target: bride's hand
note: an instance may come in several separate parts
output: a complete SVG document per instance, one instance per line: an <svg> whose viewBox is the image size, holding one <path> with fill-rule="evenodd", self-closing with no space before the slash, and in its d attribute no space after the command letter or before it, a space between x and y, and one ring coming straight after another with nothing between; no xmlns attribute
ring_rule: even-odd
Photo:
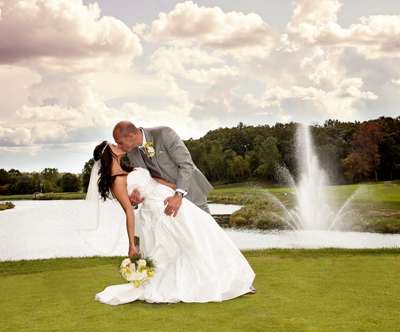
<svg viewBox="0 0 400 332"><path fill-rule="evenodd" d="M129 248L128 255L129 257L132 256L138 255L139 253L136 246L134 245L130 245Z"/></svg>
<svg viewBox="0 0 400 332"><path fill-rule="evenodd" d="M143 202L144 200L144 198L142 198L138 189L134 189L129 197L130 201L132 205L138 205L138 204Z"/></svg>

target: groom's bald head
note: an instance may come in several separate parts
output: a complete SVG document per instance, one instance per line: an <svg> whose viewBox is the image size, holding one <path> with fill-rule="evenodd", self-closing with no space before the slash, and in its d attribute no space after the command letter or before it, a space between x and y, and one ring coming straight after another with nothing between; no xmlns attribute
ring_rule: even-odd
<svg viewBox="0 0 400 332"><path fill-rule="evenodd" d="M115 141L122 150L128 152L140 145L142 141L142 135L140 130L132 123L128 121L119 121L114 127L113 132L113 136Z"/></svg>
<svg viewBox="0 0 400 332"><path fill-rule="evenodd" d="M115 140L116 136L120 136L125 137L127 134L132 133L137 133L138 129L134 124L129 121L119 121L114 127L113 132L113 136Z"/></svg>

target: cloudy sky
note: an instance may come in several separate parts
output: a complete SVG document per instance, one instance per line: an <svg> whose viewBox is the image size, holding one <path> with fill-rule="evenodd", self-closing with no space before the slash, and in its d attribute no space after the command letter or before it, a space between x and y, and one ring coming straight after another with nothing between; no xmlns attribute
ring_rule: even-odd
<svg viewBox="0 0 400 332"><path fill-rule="evenodd" d="M39 171L46 167L56 167L61 171L79 172L90 157L94 146L104 139L112 140L111 131L118 120L129 120L139 126L167 125L173 127L183 139L200 137L210 130L223 126L234 126L241 121L247 124L270 124L293 121L322 124L328 117L350 121L400 115L400 2L396 0L303 0L291 1L253 0L187 1L161 0L138 1L126 0L0 0L0 168L17 168L24 171Z"/></svg>

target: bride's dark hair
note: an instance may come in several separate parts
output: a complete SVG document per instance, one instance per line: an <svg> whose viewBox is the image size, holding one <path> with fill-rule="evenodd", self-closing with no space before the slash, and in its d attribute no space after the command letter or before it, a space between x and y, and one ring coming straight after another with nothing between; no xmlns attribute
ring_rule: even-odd
<svg viewBox="0 0 400 332"><path fill-rule="evenodd" d="M104 201L108 198L111 198L110 195L112 196L112 192L110 190L115 178L111 176L112 165L113 159L113 152L109 146L107 141L103 141L103 142L97 145L94 150L93 155L95 161L100 160L100 167L99 172L98 187L100 194Z"/></svg>

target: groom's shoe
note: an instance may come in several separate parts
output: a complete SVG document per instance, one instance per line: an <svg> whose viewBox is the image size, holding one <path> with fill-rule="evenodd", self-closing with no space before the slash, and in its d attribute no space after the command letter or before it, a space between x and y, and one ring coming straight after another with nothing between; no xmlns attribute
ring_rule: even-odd
<svg viewBox="0 0 400 332"><path fill-rule="evenodd" d="M250 291L245 294L255 294L256 293L256 289L252 284L250 287Z"/></svg>

